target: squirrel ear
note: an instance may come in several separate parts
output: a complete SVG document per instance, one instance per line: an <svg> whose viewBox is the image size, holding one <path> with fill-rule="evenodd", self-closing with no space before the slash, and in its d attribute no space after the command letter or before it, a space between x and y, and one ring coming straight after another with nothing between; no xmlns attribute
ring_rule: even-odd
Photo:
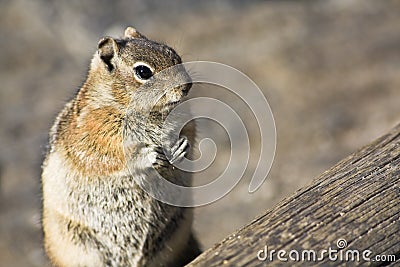
<svg viewBox="0 0 400 267"><path fill-rule="evenodd" d="M110 37L105 37L99 41L98 46L98 50L100 57L102 60L107 66L110 72L114 69L113 63L112 65L111 59L117 54L119 50L117 42L112 38Z"/></svg>
<svg viewBox="0 0 400 267"><path fill-rule="evenodd" d="M146 38L145 36L138 32L135 28L131 27L127 27L125 30L124 34L124 38L130 39L137 38Z"/></svg>

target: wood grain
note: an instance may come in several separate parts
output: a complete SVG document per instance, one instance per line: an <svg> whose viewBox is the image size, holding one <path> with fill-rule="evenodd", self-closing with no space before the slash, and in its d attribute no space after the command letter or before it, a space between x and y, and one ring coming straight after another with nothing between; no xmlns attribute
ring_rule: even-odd
<svg viewBox="0 0 400 267"><path fill-rule="evenodd" d="M188 266L311 266L400 266L400 124L391 131L365 147L346 158L313 180L311 184L299 190L292 196L280 202L276 206L203 253ZM360 252L360 261L330 260L327 254L321 261L294 261L289 259L288 253L292 250L300 251L300 257L303 250L314 250L320 259L322 249L338 249L337 242L340 238L346 240L347 246L337 253L338 257L350 250L356 250ZM396 261L389 262L367 261L361 259L363 250L372 250L371 259L376 255L395 255ZM273 262L268 259L264 261L259 260L256 254L267 246L269 254L274 249ZM285 250L289 262L282 262L277 257L278 250ZM260 257L266 256L261 252Z"/></svg>

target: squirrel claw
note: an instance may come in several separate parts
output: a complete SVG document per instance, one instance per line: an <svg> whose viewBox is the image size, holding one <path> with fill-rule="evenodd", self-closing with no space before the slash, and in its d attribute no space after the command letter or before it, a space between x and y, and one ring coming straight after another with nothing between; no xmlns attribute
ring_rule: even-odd
<svg viewBox="0 0 400 267"><path fill-rule="evenodd" d="M153 162L153 167L158 168L168 168L169 166L181 161L185 157L190 146L188 139L184 136L178 140L175 145L171 148L169 156L167 157L163 148L161 147L157 147L154 149L155 155L155 159Z"/></svg>
<svg viewBox="0 0 400 267"><path fill-rule="evenodd" d="M171 164L173 164L179 162L186 156L187 152L190 147L189 141L188 141L187 137L184 136L178 140L176 144L172 147L171 152L171 156L169 160Z"/></svg>

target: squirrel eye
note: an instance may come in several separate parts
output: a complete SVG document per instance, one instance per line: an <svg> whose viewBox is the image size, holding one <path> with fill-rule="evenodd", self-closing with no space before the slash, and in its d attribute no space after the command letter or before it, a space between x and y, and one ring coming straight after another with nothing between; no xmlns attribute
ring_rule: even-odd
<svg viewBox="0 0 400 267"><path fill-rule="evenodd" d="M151 68L149 66L142 64L137 64L134 68L136 78L141 82L145 82L144 81L149 79L153 76L153 72Z"/></svg>

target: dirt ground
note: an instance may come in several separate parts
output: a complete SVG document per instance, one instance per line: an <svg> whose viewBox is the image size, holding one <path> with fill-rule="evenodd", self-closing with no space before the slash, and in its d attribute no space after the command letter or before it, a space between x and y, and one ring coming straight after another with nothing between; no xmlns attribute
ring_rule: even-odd
<svg viewBox="0 0 400 267"><path fill-rule="evenodd" d="M16 0L0 2L0 81L0 138L2 145L0 152L0 266L44 266L48 265L41 246L40 215L40 167L46 145L48 131L57 113L84 80L90 59L100 38L105 35L120 36L126 26L132 25L149 37L170 44L183 56L184 61L207 60L231 65L247 74L263 91L274 114L277 130L277 145L275 161L267 180L257 192L249 194L247 189L255 162L255 153L245 176L236 188L224 198L212 204L197 208L194 226L203 246L207 248L298 189L342 158L381 135L400 122L400 1L348 0L310 1L127 1L78 1ZM200 125L199 132L214 133L216 142L224 142L225 136L213 126L205 123ZM215 94L223 98L224 92L216 92L206 88L191 91L193 96ZM228 147L223 145L215 164L221 167ZM244 119L251 120L251 116L245 113Z"/></svg>

